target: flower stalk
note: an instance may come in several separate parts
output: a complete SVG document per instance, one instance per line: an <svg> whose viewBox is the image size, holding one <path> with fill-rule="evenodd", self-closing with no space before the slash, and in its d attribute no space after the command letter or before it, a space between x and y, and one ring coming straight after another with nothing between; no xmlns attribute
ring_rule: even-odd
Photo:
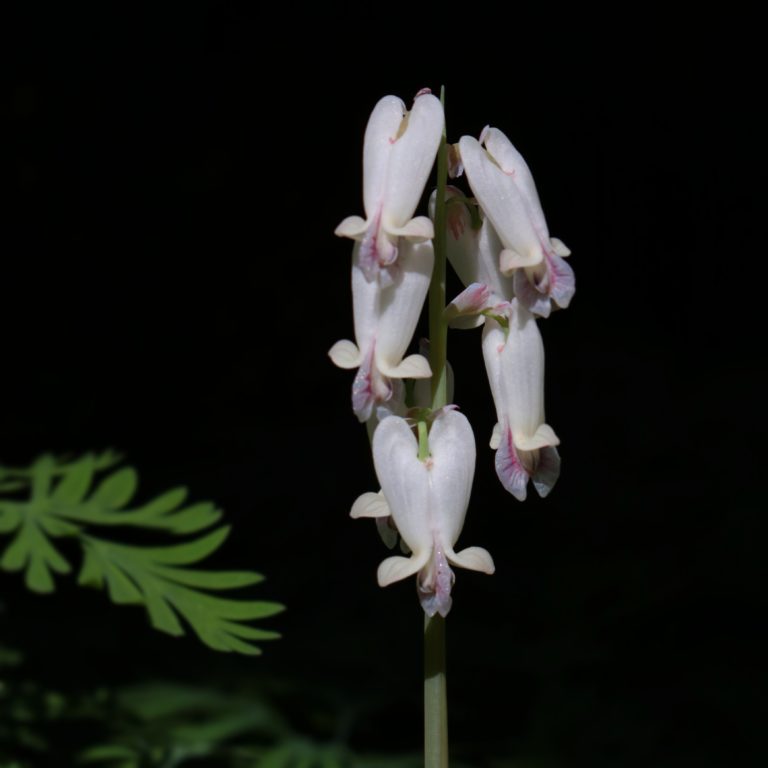
<svg viewBox="0 0 768 768"><path fill-rule="evenodd" d="M446 305L446 190L448 166L447 161L447 135L444 121L437 157L437 192L434 219L434 266L429 291L430 366L432 370L432 409L436 410L447 405L447 324L444 319L444 309ZM437 613L431 617L425 614L424 621L424 730L425 768L448 768L448 733L447 712L445 618ZM444 108L444 87L441 87L440 100Z"/></svg>

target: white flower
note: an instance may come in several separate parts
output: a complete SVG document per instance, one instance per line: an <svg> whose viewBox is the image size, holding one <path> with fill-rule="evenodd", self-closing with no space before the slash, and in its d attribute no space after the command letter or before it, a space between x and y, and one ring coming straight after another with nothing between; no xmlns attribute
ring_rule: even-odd
<svg viewBox="0 0 768 768"><path fill-rule="evenodd" d="M339 367L358 370L352 389L353 410L361 421L369 420L375 405L388 402L393 396L394 384L393 379L430 377L431 373L428 361L421 355L415 354L402 359L413 336L429 286L434 258L431 242L413 243L404 241L393 282L384 287L375 279L366 278L362 243L356 243L353 251L352 274L353 306L356 344L348 340L338 341L329 352L332 361Z"/></svg>
<svg viewBox="0 0 768 768"><path fill-rule="evenodd" d="M390 516L411 553L410 557L392 556L383 561L378 570L378 583L383 587L417 573L420 599L426 613L446 615L452 606L450 593L454 577L450 564L491 574L495 570L489 552L479 547L469 547L456 554L454 547L463 526L470 495L475 465L475 444L471 426L462 414L449 407L440 411L433 422L429 435L430 456L423 462L418 457L418 443L407 420L396 416L385 418L378 426L373 438L374 463L384 499L376 494L363 494L353 509L353 516Z"/></svg>
<svg viewBox="0 0 768 768"><path fill-rule="evenodd" d="M397 262L402 237L414 242L422 242L434 236L433 224L426 216L412 218L435 160L444 124L443 110L439 100L429 92L419 92L410 112L406 111L404 103L395 96L384 97L375 106L366 129L363 154L365 219L358 216L347 217L337 227L336 234L361 241L359 263L367 280L379 277L384 285L393 278L390 267Z"/></svg>
<svg viewBox="0 0 768 768"><path fill-rule="evenodd" d="M521 501L526 498L526 487L530 477L540 496L545 497L549 493L559 476L560 460L556 447L560 441L551 427L545 423L544 408L544 348L535 318L516 298L509 305L508 332L493 319L488 319L483 330L483 354L497 412L498 421L491 442L491 447L496 449L496 472L505 489Z"/></svg>
<svg viewBox="0 0 768 768"><path fill-rule="evenodd" d="M461 137L459 144L461 158L469 184L478 202L503 244L499 265L503 275L513 275L515 296L533 313L545 317L550 314L553 301L562 308L567 307L575 291L575 280L573 272L563 258L571 253L560 240L550 237L532 175L523 158L505 135L496 128L485 127L480 142L469 136Z"/></svg>

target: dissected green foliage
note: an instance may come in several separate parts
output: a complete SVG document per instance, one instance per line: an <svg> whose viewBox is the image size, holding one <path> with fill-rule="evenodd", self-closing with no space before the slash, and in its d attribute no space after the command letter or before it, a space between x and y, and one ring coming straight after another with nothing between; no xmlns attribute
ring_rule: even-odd
<svg viewBox="0 0 768 768"><path fill-rule="evenodd" d="M0 536L11 537L0 558L0 569L23 572L28 589L41 593L54 592L56 576L71 573L72 566L55 542L69 538L78 542L83 554L78 580L81 585L106 588L113 603L144 605L155 628L176 636L186 633L180 619L184 619L204 643L217 650L253 654L261 653L255 642L279 637L276 633L251 626L248 622L277 614L283 606L272 602L228 599L214 593L250 586L264 580L260 574L248 571L203 571L194 566L221 547L230 529L222 525L202 534L220 520L222 512L208 501L186 505L187 490L182 487L172 489L145 504L129 507L138 487L137 473L132 467L115 468L121 457L110 451L95 455L90 453L71 461L59 461L49 454L41 456L27 469L0 467ZM118 532L132 529L155 532L171 538L188 537L182 542L158 546L117 541ZM108 539L104 529L111 529Z"/></svg>
<svg viewBox="0 0 768 768"><path fill-rule="evenodd" d="M420 755L362 755L348 744L350 721L361 717L354 703L339 703L334 695L301 696L301 689L279 684L271 692L231 686L231 682L220 687L157 681L75 694L49 690L44 684L17 674L22 654L0 646L0 682L3 677L3 658L13 665L16 678L10 685L0 685L0 768L28 768L51 765L90 768L178 768L204 766L219 768L417 768L422 764ZM307 722L323 722L326 726L311 734L305 731ZM296 728L294 720L304 723L303 731Z"/></svg>

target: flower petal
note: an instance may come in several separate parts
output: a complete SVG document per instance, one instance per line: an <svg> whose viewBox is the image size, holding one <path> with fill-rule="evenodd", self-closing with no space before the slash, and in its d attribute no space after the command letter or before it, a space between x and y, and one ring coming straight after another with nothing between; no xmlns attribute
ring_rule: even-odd
<svg viewBox="0 0 768 768"><path fill-rule="evenodd" d="M521 269L513 273L515 295L523 306L527 308L529 312L538 316L545 318L549 317L551 310L551 299L545 294L538 291L525 271Z"/></svg>
<svg viewBox="0 0 768 768"><path fill-rule="evenodd" d="M533 484L541 498L546 497L550 492L558 479L560 472L560 459L558 451L555 447L550 446L539 449L538 463L532 477Z"/></svg>
<svg viewBox="0 0 768 768"><path fill-rule="evenodd" d="M515 434L515 444L520 450L531 451L548 446L554 446L559 445L560 441L551 426L547 424L541 424L536 430L533 435Z"/></svg>
<svg viewBox="0 0 768 768"><path fill-rule="evenodd" d="M429 518L430 502L430 477L426 466L418 457L418 443L405 419L392 415L380 422L373 435L372 447L375 470L383 492L388 502L395 523L402 537L416 556L421 557L423 553L429 559L433 546L433 536Z"/></svg>
<svg viewBox="0 0 768 768"><path fill-rule="evenodd" d="M502 432L502 439L495 456L495 466L497 475L504 488L519 501L525 501L527 494L527 486L529 475L518 456L512 436L512 431L508 428Z"/></svg>
<svg viewBox="0 0 768 768"><path fill-rule="evenodd" d="M465 136L459 141L461 154L469 184L482 209L494 228L504 246L514 251L531 264L539 263L544 258L540 240L520 191L512 178L504 173L488 156L479 143L473 137Z"/></svg>
<svg viewBox="0 0 768 768"><path fill-rule="evenodd" d="M550 287L549 291L552 298L560 308L567 308L575 292L575 277L573 269L570 266L561 256L553 255L547 259L548 263Z"/></svg>
<svg viewBox="0 0 768 768"><path fill-rule="evenodd" d="M393 150L406 113L405 103L397 97L390 95L379 100L373 109L366 128L363 153L364 205L366 216L370 222L376 216L383 203Z"/></svg>
<svg viewBox="0 0 768 768"><path fill-rule="evenodd" d="M344 339L335 343L329 351L328 354L334 364L339 367L345 369L353 369L358 367L361 363L362 359L362 355L356 344L349 340Z"/></svg>
<svg viewBox="0 0 768 768"><path fill-rule="evenodd" d="M476 453L475 440L469 420L460 411L443 409L434 421L429 434L429 443L432 465L430 482L432 504L433 530L438 531L441 543L446 551L452 549L462 529L470 497L475 467Z"/></svg>
<svg viewBox="0 0 768 768"><path fill-rule="evenodd" d="M422 551L419 556L412 555L411 557L393 556L386 559L379 565L377 572L377 579L379 586L384 587L413 575L420 571L428 562L430 555L430 550Z"/></svg>
<svg viewBox="0 0 768 768"><path fill-rule="evenodd" d="M559 239L554 237L550 239L550 243L555 254L560 257L563 258L570 256L571 252L569 248Z"/></svg>
<svg viewBox="0 0 768 768"><path fill-rule="evenodd" d="M538 234L545 241L549 239L547 226L538 194L532 174L524 158L504 133L498 129L490 127L486 127L481 138L490 156L504 173L511 178L519 189L529 215Z"/></svg>
<svg viewBox="0 0 768 768"><path fill-rule="evenodd" d="M369 227L368 222L359 216L348 216L336 227L334 234L338 236L359 240L364 237Z"/></svg>
<svg viewBox="0 0 768 768"><path fill-rule="evenodd" d="M400 250L399 267L393 285L381 289L379 300L379 311L377 335L377 364L382 371L395 369L400 365L404 354L412 339L429 288L434 260L434 256L431 242L413 243L403 240Z"/></svg>
<svg viewBox="0 0 768 768"><path fill-rule="evenodd" d="M493 574L495 571L495 567L492 557L484 548L472 546L464 549L458 553L452 552L446 552L447 559L454 565L471 570L482 572L488 574Z"/></svg>
<svg viewBox="0 0 768 768"><path fill-rule="evenodd" d="M386 229L403 227L412 217L421 197L436 156L444 124L443 108L439 100L433 94L423 94L415 99L413 107L408 116L405 129L393 145L389 160L382 216L382 225Z"/></svg>
<svg viewBox="0 0 768 768"><path fill-rule="evenodd" d="M379 363L380 370L388 377L397 378L427 379L432 376L432 372L428 360L420 354L414 354L404 358L397 366L391 366L385 363Z"/></svg>
<svg viewBox="0 0 768 768"><path fill-rule="evenodd" d="M380 490L378 493L368 492L362 494L354 502L350 512L350 517L357 519L362 517L371 518L389 517L391 513L388 503Z"/></svg>
<svg viewBox="0 0 768 768"><path fill-rule="evenodd" d="M428 217L420 216L411 219L400 227L392 227L388 230L390 234L408 238L413 242L419 242L434 238L434 225Z"/></svg>

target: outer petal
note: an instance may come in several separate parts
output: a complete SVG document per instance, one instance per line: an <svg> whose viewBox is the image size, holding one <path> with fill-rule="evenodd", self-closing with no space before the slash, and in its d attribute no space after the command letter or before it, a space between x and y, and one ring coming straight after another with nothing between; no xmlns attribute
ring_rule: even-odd
<svg viewBox="0 0 768 768"><path fill-rule="evenodd" d="M546 222L534 180L529 168L523 157L504 133L495 128L486 127L481 137L481 141L485 146L489 154L505 174L511 177L519 189L531 219L540 237L546 241L549 237Z"/></svg>
<svg viewBox="0 0 768 768"><path fill-rule="evenodd" d="M489 318L483 330L482 343L483 354L487 375L499 422L494 429L494 436L492 440L492 447L496 447L493 442L498 442L498 436L501 422L506 419L506 407L501 382L502 375L501 354L505 347L506 340L504 331L497 321Z"/></svg>
<svg viewBox="0 0 768 768"><path fill-rule="evenodd" d="M416 98L403 132L395 142L391 152L387 177L384 207L382 213L382 224L386 230L403 227L413 215L422 194L437 153L444 122L443 110L439 100L433 94L424 94Z"/></svg>
<svg viewBox="0 0 768 768"><path fill-rule="evenodd" d="M475 468L476 452L474 436L468 419L457 410L444 409L432 424L429 437L431 459L430 496L434 530L438 531L441 542L446 553L451 551L462 529L469 501Z"/></svg>
<svg viewBox="0 0 768 768"><path fill-rule="evenodd" d="M381 290L376 278L369 279L361 262L361 242L355 242L353 250L351 279L353 299L353 313L355 336L358 346L364 356L369 351L376 337L380 321L380 298Z"/></svg>
<svg viewBox="0 0 768 768"><path fill-rule="evenodd" d="M394 147L406 113L405 104L398 97L389 95L379 100L371 113L365 134L363 156L363 166L364 188L363 193L366 216L369 221L374 219L385 198L388 174Z"/></svg>
<svg viewBox="0 0 768 768"><path fill-rule="evenodd" d="M534 316L515 299L510 303L509 327L506 343L500 357L501 369L500 387L502 399L504 403L504 414L507 418L518 445L518 438L532 438L544 420L544 348L540 333Z"/></svg>
<svg viewBox="0 0 768 768"><path fill-rule="evenodd" d="M376 354L377 364L382 371L394 369L401 363L404 354L412 339L429 288L434 260L434 256L431 242L427 242L415 244L404 241L400 250L399 268L394 283L380 291ZM409 376L414 375L409 372L402 375Z"/></svg>
<svg viewBox="0 0 768 768"><path fill-rule="evenodd" d="M482 209L498 234L505 247L515 252L529 263L534 264L542 261L544 255L539 236L522 195L512 177L506 174L491 160L478 142L473 137L463 136L459 143L461 155L469 184Z"/></svg>
<svg viewBox="0 0 768 768"><path fill-rule="evenodd" d="M383 420L377 427L373 437L372 446L374 464L381 487L389 505L393 519L401 535L413 553L416 562L427 561L433 549L433 536L429 518L430 502L430 478L426 465L418 459L418 444L407 422L400 417L392 416ZM397 566L398 574L404 566ZM419 570L420 565L411 572ZM404 578L407 573L397 578Z"/></svg>

